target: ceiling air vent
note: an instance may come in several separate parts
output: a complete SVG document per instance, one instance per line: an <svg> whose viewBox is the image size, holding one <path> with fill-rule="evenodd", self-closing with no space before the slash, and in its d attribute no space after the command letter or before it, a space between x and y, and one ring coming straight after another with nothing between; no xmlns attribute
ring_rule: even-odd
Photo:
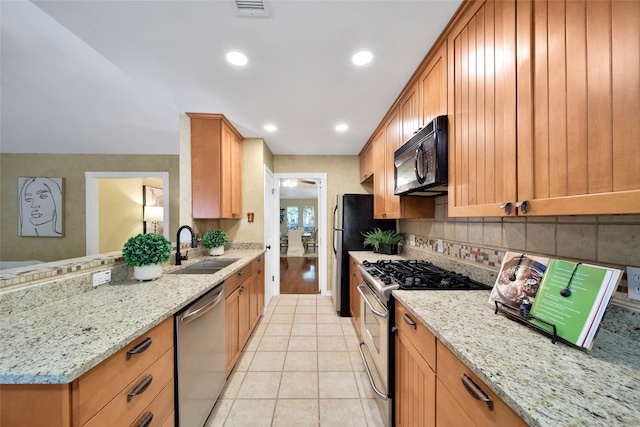
<svg viewBox="0 0 640 427"><path fill-rule="evenodd" d="M268 4L266 0L231 0L234 10L235 16L246 17L270 17L270 12Z"/></svg>

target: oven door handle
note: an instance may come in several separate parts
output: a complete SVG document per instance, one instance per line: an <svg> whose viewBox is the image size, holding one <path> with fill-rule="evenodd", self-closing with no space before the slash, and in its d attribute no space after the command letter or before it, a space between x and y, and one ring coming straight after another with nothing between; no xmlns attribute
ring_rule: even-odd
<svg viewBox="0 0 640 427"><path fill-rule="evenodd" d="M374 308L365 294L362 288L366 288L369 293L371 293L366 285L360 285L356 288L362 297L364 301L370 310L377 316L383 318L388 318L387 313L379 311Z"/></svg>
<svg viewBox="0 0 640 427"><path fill-rule="evenodd" d="M361 355L362 360L371 385L373 390L378 396L384 400L388 400L389 396L378 389L376 386L371 372L362 349L362 346L366 346L366 342L360 342L358 349Z"/></svg>

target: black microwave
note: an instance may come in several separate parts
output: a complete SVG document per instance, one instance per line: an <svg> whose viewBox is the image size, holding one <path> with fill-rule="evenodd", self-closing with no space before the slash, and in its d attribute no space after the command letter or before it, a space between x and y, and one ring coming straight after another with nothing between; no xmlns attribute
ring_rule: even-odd
<svg viewBox="0 0 640 427"><path fill-rule="evenodd" d="M447 189L448 177L448 125L447 116L442 115L435 118L413 136L394 153L394 174L395 180L394 195L418 195L431 196L445 193Z"/></svg>

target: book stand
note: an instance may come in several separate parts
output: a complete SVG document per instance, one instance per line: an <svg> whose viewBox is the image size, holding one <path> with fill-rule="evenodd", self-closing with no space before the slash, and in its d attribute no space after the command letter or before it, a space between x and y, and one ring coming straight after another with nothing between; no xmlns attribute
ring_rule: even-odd
<svg viewBox="0 0 640 427"><path fill-rule="evenodd" d="M545 334L551 336L552 340L552 344L555 344L559 337L557 335L557 330L555 324L549 323L530 314L529 311L520 307L513 306L496 300L495 303L495 314L501 313L505 315L510 319L516 321ZM535 320L552 328L552 332L545 329L531 322L530 320Z"/></svg>

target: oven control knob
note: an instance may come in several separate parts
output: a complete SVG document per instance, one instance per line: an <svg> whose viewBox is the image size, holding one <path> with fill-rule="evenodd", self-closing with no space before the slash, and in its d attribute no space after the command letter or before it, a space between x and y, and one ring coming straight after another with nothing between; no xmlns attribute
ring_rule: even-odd
<svg viewBox="0 0 640 427"><path fill-rule="evenodd" d="M391 279L390 277L385 275L380 277L383 283L387 284L391 284Z"/></svg>

